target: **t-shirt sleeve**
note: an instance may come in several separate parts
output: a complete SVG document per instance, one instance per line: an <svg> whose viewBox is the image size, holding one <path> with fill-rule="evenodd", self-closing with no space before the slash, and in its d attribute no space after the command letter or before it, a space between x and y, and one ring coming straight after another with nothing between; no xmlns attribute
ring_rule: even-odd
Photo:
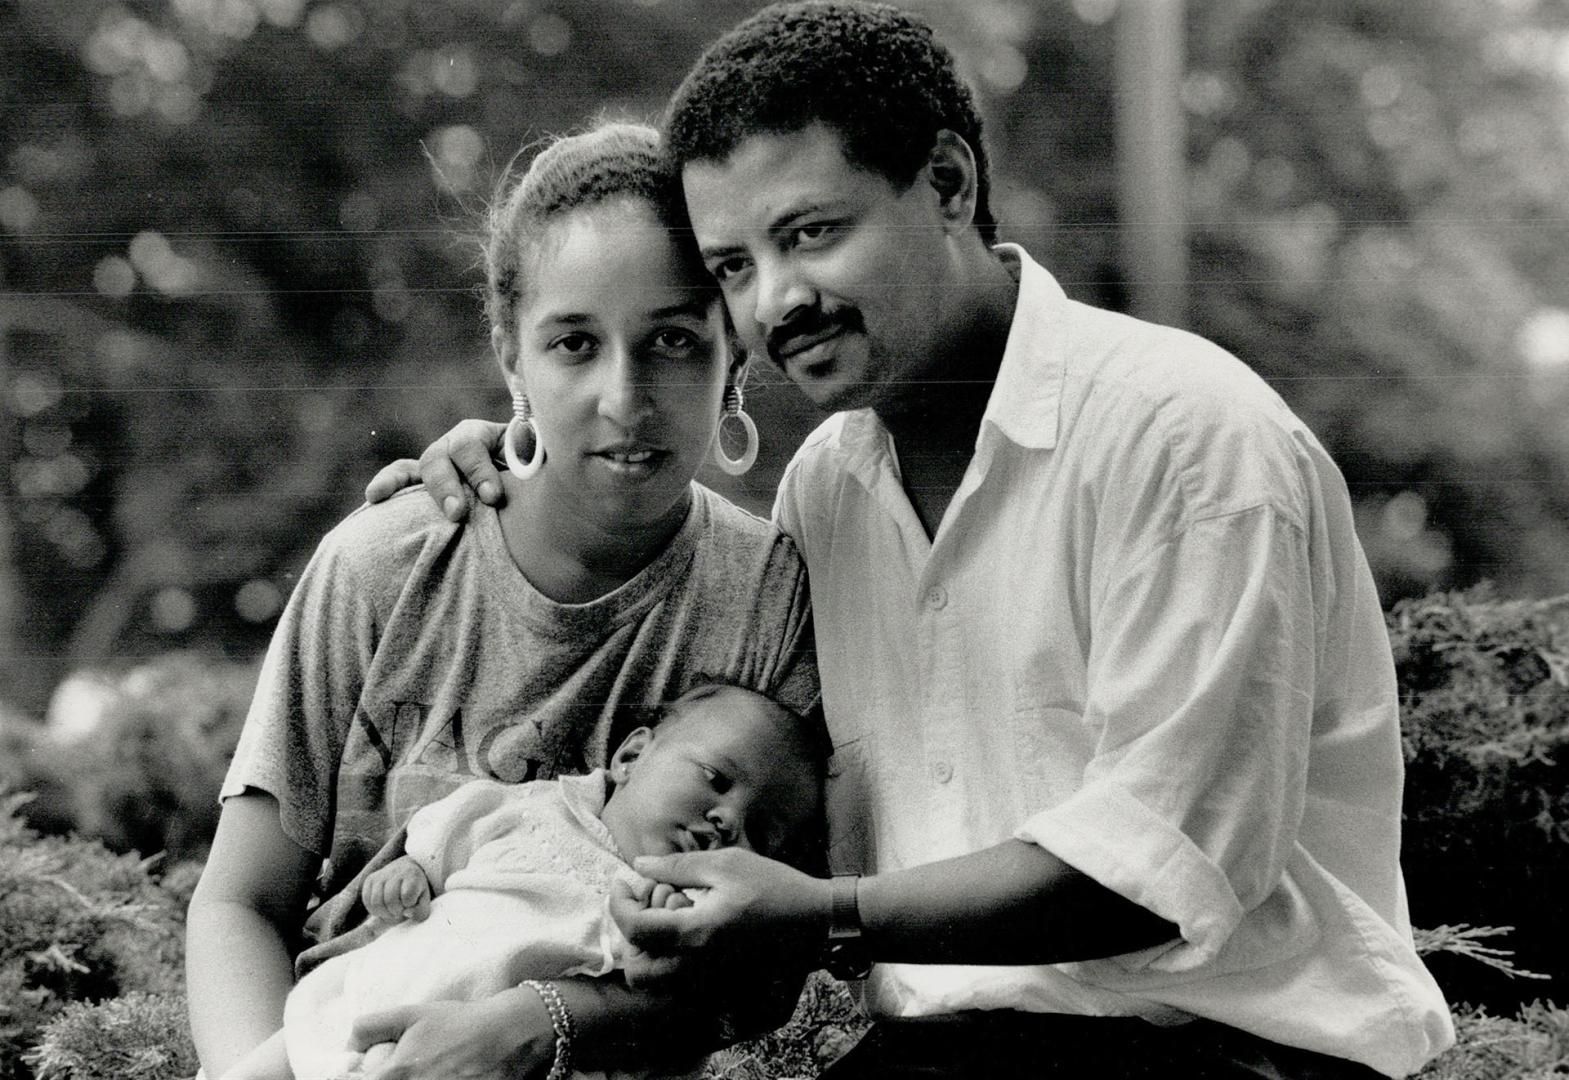
<svg viewBox="0 0 1569 1080"><path fill-rule="evenodd" d="M771 662L772 672L767 693L776 700L803 715L813 712L820 704L821 695L812 621L810 595L805 565L789 537L781 537L779 543L783 564L777 585L765 590L763 595L776 606L767 624L778 626L780 630Z"/></svg>
<svg viewBox="0 0 1569 1080"><path fill-rule="evenodd" d="M1106 522L1106 536L1124 535L1097 546L1111 566L1093 603L1084 723L1099 736L1078 791L1025 821L1014 835L1042 846L1092 878L1179 927L1180 943L1113 961L1176 974L1215 958L1243 917L1271 896L1295 850L1305 797L1319 635L1307 518L1289 447L1267 438L1251 441L1252 467L1266 478L1237 485L1248 497L1209 502L1188 499L1180 477L1165 485L1169 503L1183 503L1180 513L1147 512L1142 530L1123 520ZM1147 476L1158 473L1154 462L1140 462Z"/></svg>
<svg viewBox="0 0 1569 1080"><path fill-rule="evenodd" d="M333 793L343 746L358 703L363 680L376 648L378 622L371 595L361 584L353 566L353 553L341 525L325 538L306 567L275 629L235 754L220 793L221 799L256 788L278 799L283 831L305 849L325 855L330 849Z"/></svg>

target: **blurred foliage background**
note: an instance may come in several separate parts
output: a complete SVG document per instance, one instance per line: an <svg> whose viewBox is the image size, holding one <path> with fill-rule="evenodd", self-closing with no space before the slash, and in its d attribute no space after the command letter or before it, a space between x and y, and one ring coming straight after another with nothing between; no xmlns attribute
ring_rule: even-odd
<svg viewBox="0 0 1569 1080"><path fill-rule="evenodd" d="M75 827L112 847L199 860L217 813L213 798L273 622L316 538L352 507L380 463L416 451L459 416L507 413L483 324L469 231L495 176L519 147L604 114L651 118L704 43L759 6L745 0L11 0L0 12L0 782L34 797L4 804L0 840L30 852L40 842L10 815L47 834ZM1435 970L1458 999L1509 1010L1569 977L1563 927L1569 803L1563 779L1569 735L1569 604L1533 602L1569 593L1569 0L1187 0L1181 103L1187 126L1188 324L1250 362L1308 420L1343 467L1391 622L1406 709L1407 863L1417 924L1509 923L1525 965L1555 978L1546 985L1435 957ZM1002 237L1024 243L1077 297L1117 308L1129 303L1129 276L1119 260L1113 59L1118 0L909 0L936 23L982 91L993 146ZM0 984L24 988L34 1016L0 1015L0 1078L68 999L168 988L143 972L173 970L166 940L192 870L127 957L77 954L144 896L138 865L44 841L27 886L0 891L32 905L0 945ZM818 417L776 373L755 370L747 404L765 433L760 466L742 480L704 479L756 509L765 509L783 463ZM1526 1075L1471 1060L1516 1038L1521 1070L1569 1060L1566 1013L1550 1010L1501 1036L1484 1013L1461 1016L1478 1034L1441 1077ZM137 1025L179 1014L135 1000L124 1006ZM86 1038L68 1020L58 1052ZM1486 580L1493 593L1444 593Z"/></svg>
<svg viewBox="0 0 1569 1080"><path fill-rule="evenodd" d="M0 674L0 710L39 717L67 674L115 669L175 649L254 657L317 536L354 505L376 465L419 448L459 416L506 412L480 314L468 228L497 171L521 145L604 113L652 116L704 42L758 6L741 0L22 0L0 7ZM1569 592L1569 3L1542 0L1189 0L1182 101L1188 121L1192 328L1232 348L1279 388L1327 443L1347 474L1385 602L1490 578L1506 597ZM1116 0L920 1L982 89L996 155L1003 237L1024 242L1077 296L1118 307L1127 295L1117 259L1111 56ZM728 491L763 508L781 465L816 417L776 374L759 372L749 402L766 435L763 465ZM93 699L90 675L54 699L62 723Z"/></svg>

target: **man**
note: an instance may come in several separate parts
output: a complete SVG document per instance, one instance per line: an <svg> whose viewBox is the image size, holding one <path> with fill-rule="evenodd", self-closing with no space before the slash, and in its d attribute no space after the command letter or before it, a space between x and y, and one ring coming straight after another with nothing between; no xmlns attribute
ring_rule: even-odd
<svg viewBox="0 0 1569 1080"><path fill-rule="evenodd" d="M650 953L832 940L840 956L874 961L862 995L877 1024L826 1076L1351 1077L1410 1073L1453 1040L1444 999L1414 953L1398 864L1401 760L1393 670L1374 585L1356 540L1345 484L1315 439L1263 382L1204 340L1077 304L1021 248L993 246L982 123L949 55L920 21L880 5L788 4L765 10L715 43L675 94L666 122L697 240L747 347L764 352L820 407L841 410L808 439L784 475L774 516L799 544L810 569L825 709L836 752L830 811L834 871L860 876L814 879L745 851L694 853L638 863L649 879L710 890L690 909L619 912L627 936ZM453 451L472 483L490 476L482 445ZM436 498L458 493L440 460L425 471Z"/></svg>

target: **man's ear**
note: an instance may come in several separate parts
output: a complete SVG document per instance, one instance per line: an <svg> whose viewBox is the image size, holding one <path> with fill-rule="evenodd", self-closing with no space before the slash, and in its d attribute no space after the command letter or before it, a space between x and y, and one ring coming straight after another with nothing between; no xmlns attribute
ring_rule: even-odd
<svg viewBox="0 0 1569 1080"><path fill-rule="evenodd" d="M949 230L955 232L969 227L973 221L978 197L978 170L973 150L962 136L949 129L942 129L937 133L922 175L938 196L939 210Z"/></svg>
<svg viewBox="0 0 1569 1080"><path fill-rule="evenodd" d="M634 764L648 748L654 737L654 731L646 726L640 726L629 733L611 756L608 766L608 772L613 783L620 785L626 781Z"/></svg>

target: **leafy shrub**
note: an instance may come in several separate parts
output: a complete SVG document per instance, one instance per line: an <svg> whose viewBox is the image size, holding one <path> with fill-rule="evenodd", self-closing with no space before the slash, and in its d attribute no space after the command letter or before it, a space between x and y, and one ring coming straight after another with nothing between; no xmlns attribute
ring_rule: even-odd
<svg viewBox="0 0 1569 1080"><path fill-rule="evenodd" d="M181 988L183 906L156 881L149 862L111 852L97 842L75 838L41 836L24 825L16 814L26 795L0 798L0 1080L28 1080L32 1075L24 1056L38 1041L40 1030L73 1003L102 1001L132 992L173 993Z"/></svg>
<svg viewBox="0 0 1569 1080"><path fill-rule="evenodd" d="M26 1055L37 1080L182 1080L195 1074L199 1064L188 1033L185 998L177 994L150 994L138 991L96 1004L78 1002L68 1005L45 1027L39 1046Z"/></svg>
<svg viewBox="0 0 1569 1080"><path fill-rule="evenodd" d="M709 1080L763 1080L815 1077L822 1067L847 1050L867 1027L867 1021L857 1008L848 986L819 971L810 975L790 1022L777 1031L716 1053L707 1064L704 1075Z"/></svg>
<svg viewBox="0 0 1569 1080"><path fill-rule="evenodd" d="M1403 860L1416 925L1491 924L1517 927L1510 940L1524 967L1560 978L1569 975L1569 946L1560 929L1569 915L1569 636L1558 622L1563 602L1497 601L1485 588L1435 595L1397 605L1389 619L1402 703L1406 774ZM1453 999L1511 1009L1522 1003L1522 986L1475 965L1438 956L1431 966Z"/></svg>
<svg viewBox="0 0 1569 1080"><path fill-rule="evenodd" d="M62 801L69 807L75 831L100 839L116 851L164 852L173 862L203 856L218 821L217 794L240 733L256 680L256 665L186 653L160 656L125 673L110 684L109 697L90 732L65 741L42 740L20 726L10 737L30 740L31 768L9 778L10 786L50 792L49 811L57 818ZM57 823L29 807L23 814L40 831L56 831Z"/></svg>
<svg viewBox="0 0 1569 1080"><path fill-rule="evenodd" d="M1460 1044L1421 1073L1422 1080L1545 1080L1569 1070L1569 1009L1521 1000L1541 983L1512 981L1529 970L1569 974L1569 947L1559 930L1569 915L1569 753L1569 635L1561 621L1569 605L1496 600L1483 589L1432 596L1398 605L1388 620L1401 692L1407 777L1404 861L1411 892L1420 943L1453 1001L1471 1002L1457 1011ZM20 798L0 800L0 1080L187 1076L191 1062L180 991L180 922L198 871L192 863L176 864L159 878L151 864L86 840L40 835L17 820ZM49 791L55 819L62 805L74 806L82 824L120 845L199 852L210 834L216 792L239 729L255 673L249 667L174 656L139 669L122 679L97 736L53 760L34 726L10 723L0 727L10 766L0 783L31 774ZM713 1080L777 1080L814 1075L865 1030L846 987L820 973L812 977L788 1027L715 1055L705 1074ZM1516 968L1487 923L1520 927L1507 941L1521 953Z"/></svg>
<svg viewBox="0 0 1569 1080"><path fill-rule="evenodd" d="M1456 1014L1457 1045L1417 1074L1417 1080L1561 1080L1569 1071L1569 1010L1538 1001L1522 1008L1514 1020L1493 1016L1483 1009L1463 1009Z"/></svg>

